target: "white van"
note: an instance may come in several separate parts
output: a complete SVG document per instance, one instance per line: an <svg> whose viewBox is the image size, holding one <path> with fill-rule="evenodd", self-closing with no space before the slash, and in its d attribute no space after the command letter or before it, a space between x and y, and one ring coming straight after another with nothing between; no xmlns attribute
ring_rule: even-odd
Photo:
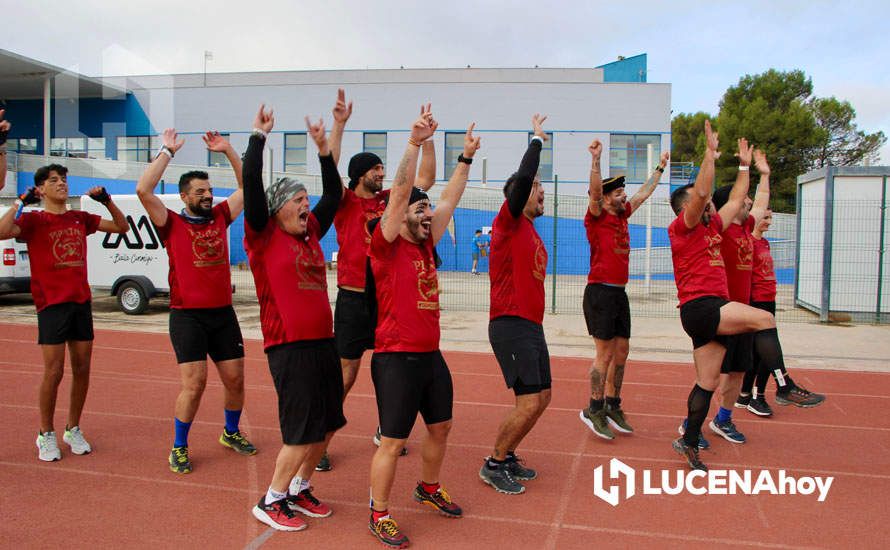
<svg viewBox="0 0 890 550"><path fill-rule="evenodd" d="M0 263L0 294L17 293L30 293L30 267L27 244L16 239L5 239L0 241L0 251L2 251L2 263ZM4 215L10 207L0 207L0 216Z"/></svg>

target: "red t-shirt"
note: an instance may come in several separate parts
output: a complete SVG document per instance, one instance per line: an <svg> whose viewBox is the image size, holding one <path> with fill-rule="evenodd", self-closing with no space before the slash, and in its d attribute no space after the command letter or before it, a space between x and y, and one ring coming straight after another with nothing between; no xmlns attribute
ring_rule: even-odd
<svg viewBox="0 0 890 550"><path fill-rule="evenodd" d="M629 265L630 239L627 220L633 212L630 202L625 202L625 212L620 215L615 215L602 210L599 216L594 216L588 208L584 221L587 237L590 244L590 270L587 280L588 284L601 283L616 285L626 285L629 278Z"/></svg>
<svg viewBox="0 0 890 550"><path fill-rule="evenodd" d="M668 228L668 233L671 244L674 273L680 306L698 297L715 296L730 300L725 269L720 247L722 239L723 223L719 215L715 213L711 218L708 227L700 223L691 229L687 228L681 211Z"/></svg>
<svg viewBox="0 0 890 550"><path fill-rule="evenodd" d="M774 302L776 297L777 285L773 261L768 240L764 237L759 239L753 238L754 248L751 300L759 302Z"/></svg>
<svg viewBox="0 0 890 550"><path fill-rule="evenodd" d="M518 316L539 324L543 321L545 302L544 283L548 258L546 249L532 222L522 213L515 219L511 214L506 200L492 223L492 244L490 248L490 319L505 316Z"/></svg>
<svg viewBox="0 0 890 550"><path fill-rule="evenodd" d="M393 242L387 242L380 229L375 229L371 239L370 251L371 265L375 283L378 313L378 317L375 335L375 352L429 352L438 350L440 337L438 285L432 239L416 244L397 236Z"/></svg>
<svg viewBox="0 0 890 550"><path fill-rule="evenodd" d="M339 249L337 259L337 267L338 285L359 288L365 288L366 264L371 237L367 228L367 222L381 217L385 209L390 190L380 191L374 198L359 198L353 190L344 189L339 206L334 218L334 225L336 230Z"/></svg>
<svg viewBox="0 0 890 550"><path fill-rule="evenodd" d="M232 223L230 210L226 200L212 208L212 221L205 224L191 224L180 215L168 209L166 225L157 229L166 249L169 260L170 307L175 309L216 308L231 305L232 301L228 243L226 228Z"/></svg>
<svg viewBox="0 0 890 550"><path fill-rule="evenodd" d="M746 304L750 303L752 283L753 251L753 238L751 233L754 226L754 218L750 216L741 224L731 223L722 236L721 253L724 259L729 293L731 300Z"/></svg>
<svg viewBox="0 0 890 550"><path fill-rule="evenodd" d="M24 212L14 223L21 229L19 239L27 241L31 274L31 289L37 312L49 306L68 302L85 303L92 299L87 277L86 236L96 232L101 220L100 216L81 211L68 211L63 214L54 214L43 211Z"/></svg>
<svg viewBox="0 0 890 550"><path fill-rule="evenodd" d="M245 223L245 244L260 306L261 325L264 338L264 349L280 344L306 340L315 340L333 337L333 319L327 291L324 254L319 243L320 225L314 215L310 213L306 235L298 237L286 233L279 228L274 219L270 219L262 232L255 232Z"/></svg>

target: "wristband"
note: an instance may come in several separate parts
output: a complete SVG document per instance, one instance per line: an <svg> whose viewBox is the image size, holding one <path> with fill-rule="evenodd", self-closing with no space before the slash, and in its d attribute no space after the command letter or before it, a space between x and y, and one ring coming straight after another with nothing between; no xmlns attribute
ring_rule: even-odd
<svg viewBox="0 0 890 550"><path fill-rule="evenodd" d="M165 145L162 145L158 152L158 153L155 158L159 157L162 154L166 154L171 160L174 156L173 152L170 148Z"/></svg>
<svg viewBox="0 0 890 550"><path fill-rule="evenodd" d="M252 135L263 138L263 139L267 139L268 135L268 133L263 130L259 128L254 128L252 131Z"/></svg>
<svg viewBox="0 0 890 550"><path fill-rule="evenodd" d="M540 141L540 142L543 148L544 141L542 137L535 135L531 138L530 143L536 140Z"/></svg>
<svg viewBox="0 0 890 550"><path fill-rule="evenodd" d="M457 160L468 165L471 165L473 161L473 157L466 157L461 153L459 155Z"/></svg>
<svg viewBox="0 0 890 550"><path fill-rule="evenodd" d="M658 165L653 169L663 174L664 172L664 167L660 166L662 165Z"/></svg>
<svg viewBox="0 0 890 550"><path fill-rule="evenodd" d="M739 171L749 171L750 169L750 167L746 165L740 165L739 167Z"/></svg>
<svg viewBox="0 0 890 550"><path fill-rule="evenodd" d="M409 144L417 147L421 147L421 144L419 143L411 137L409 135L408 142Z"/></svg>

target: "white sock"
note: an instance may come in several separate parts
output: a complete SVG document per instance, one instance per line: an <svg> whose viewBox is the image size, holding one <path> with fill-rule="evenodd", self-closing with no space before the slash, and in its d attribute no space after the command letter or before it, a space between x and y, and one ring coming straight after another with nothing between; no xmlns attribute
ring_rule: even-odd
<svg viewBox="0 0 890 550"><path fill-rule="evenodd" d="M274 490L270 487L267 492L265 499L265 503L267 505L287 497L287 493L280 493Z"/></svg>
<svg viewBox="0 0 890 550"><path fill-rule="evenodd" d="M289 493L293 495L297 495L305 489L309 488L310 484L309 480L305 480L298 476L295 476L292 480L289 486Z"/></svg>

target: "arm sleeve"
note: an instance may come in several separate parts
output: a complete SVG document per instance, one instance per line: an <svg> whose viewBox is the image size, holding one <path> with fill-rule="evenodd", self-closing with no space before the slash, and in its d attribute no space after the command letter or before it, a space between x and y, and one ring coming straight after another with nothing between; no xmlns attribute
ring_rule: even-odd
<svg viewBox="0 0 890 550"><path fill-rule="evenodd" d="M323 157L319 156L321 167L323 191L321 198L312 211L319 222L321 231L320 237L325 235L332 224L343 193L343 184L336 165L331 154Z"/></svg>
<svg viewBox="0 0 890 550"><path fill-rule="evenodd" d="M539 165L542 143L540 139L533 139L529 144L528 148L523 157L519 168L515 174L515 181L511 186L507 194L507 200L511 214L514 218L518 218L521 214L530 194L533 184L534 178L537 173Z"/></svg>
<svg viewBox="0 0 890 550"><path fill-rule="evenodd" d="M242 172L245 220L252 230L258 233L262 232L269 220L269 212L262 181L264 139L255 135L251 135L247 149L244 155Z"/></svg>

